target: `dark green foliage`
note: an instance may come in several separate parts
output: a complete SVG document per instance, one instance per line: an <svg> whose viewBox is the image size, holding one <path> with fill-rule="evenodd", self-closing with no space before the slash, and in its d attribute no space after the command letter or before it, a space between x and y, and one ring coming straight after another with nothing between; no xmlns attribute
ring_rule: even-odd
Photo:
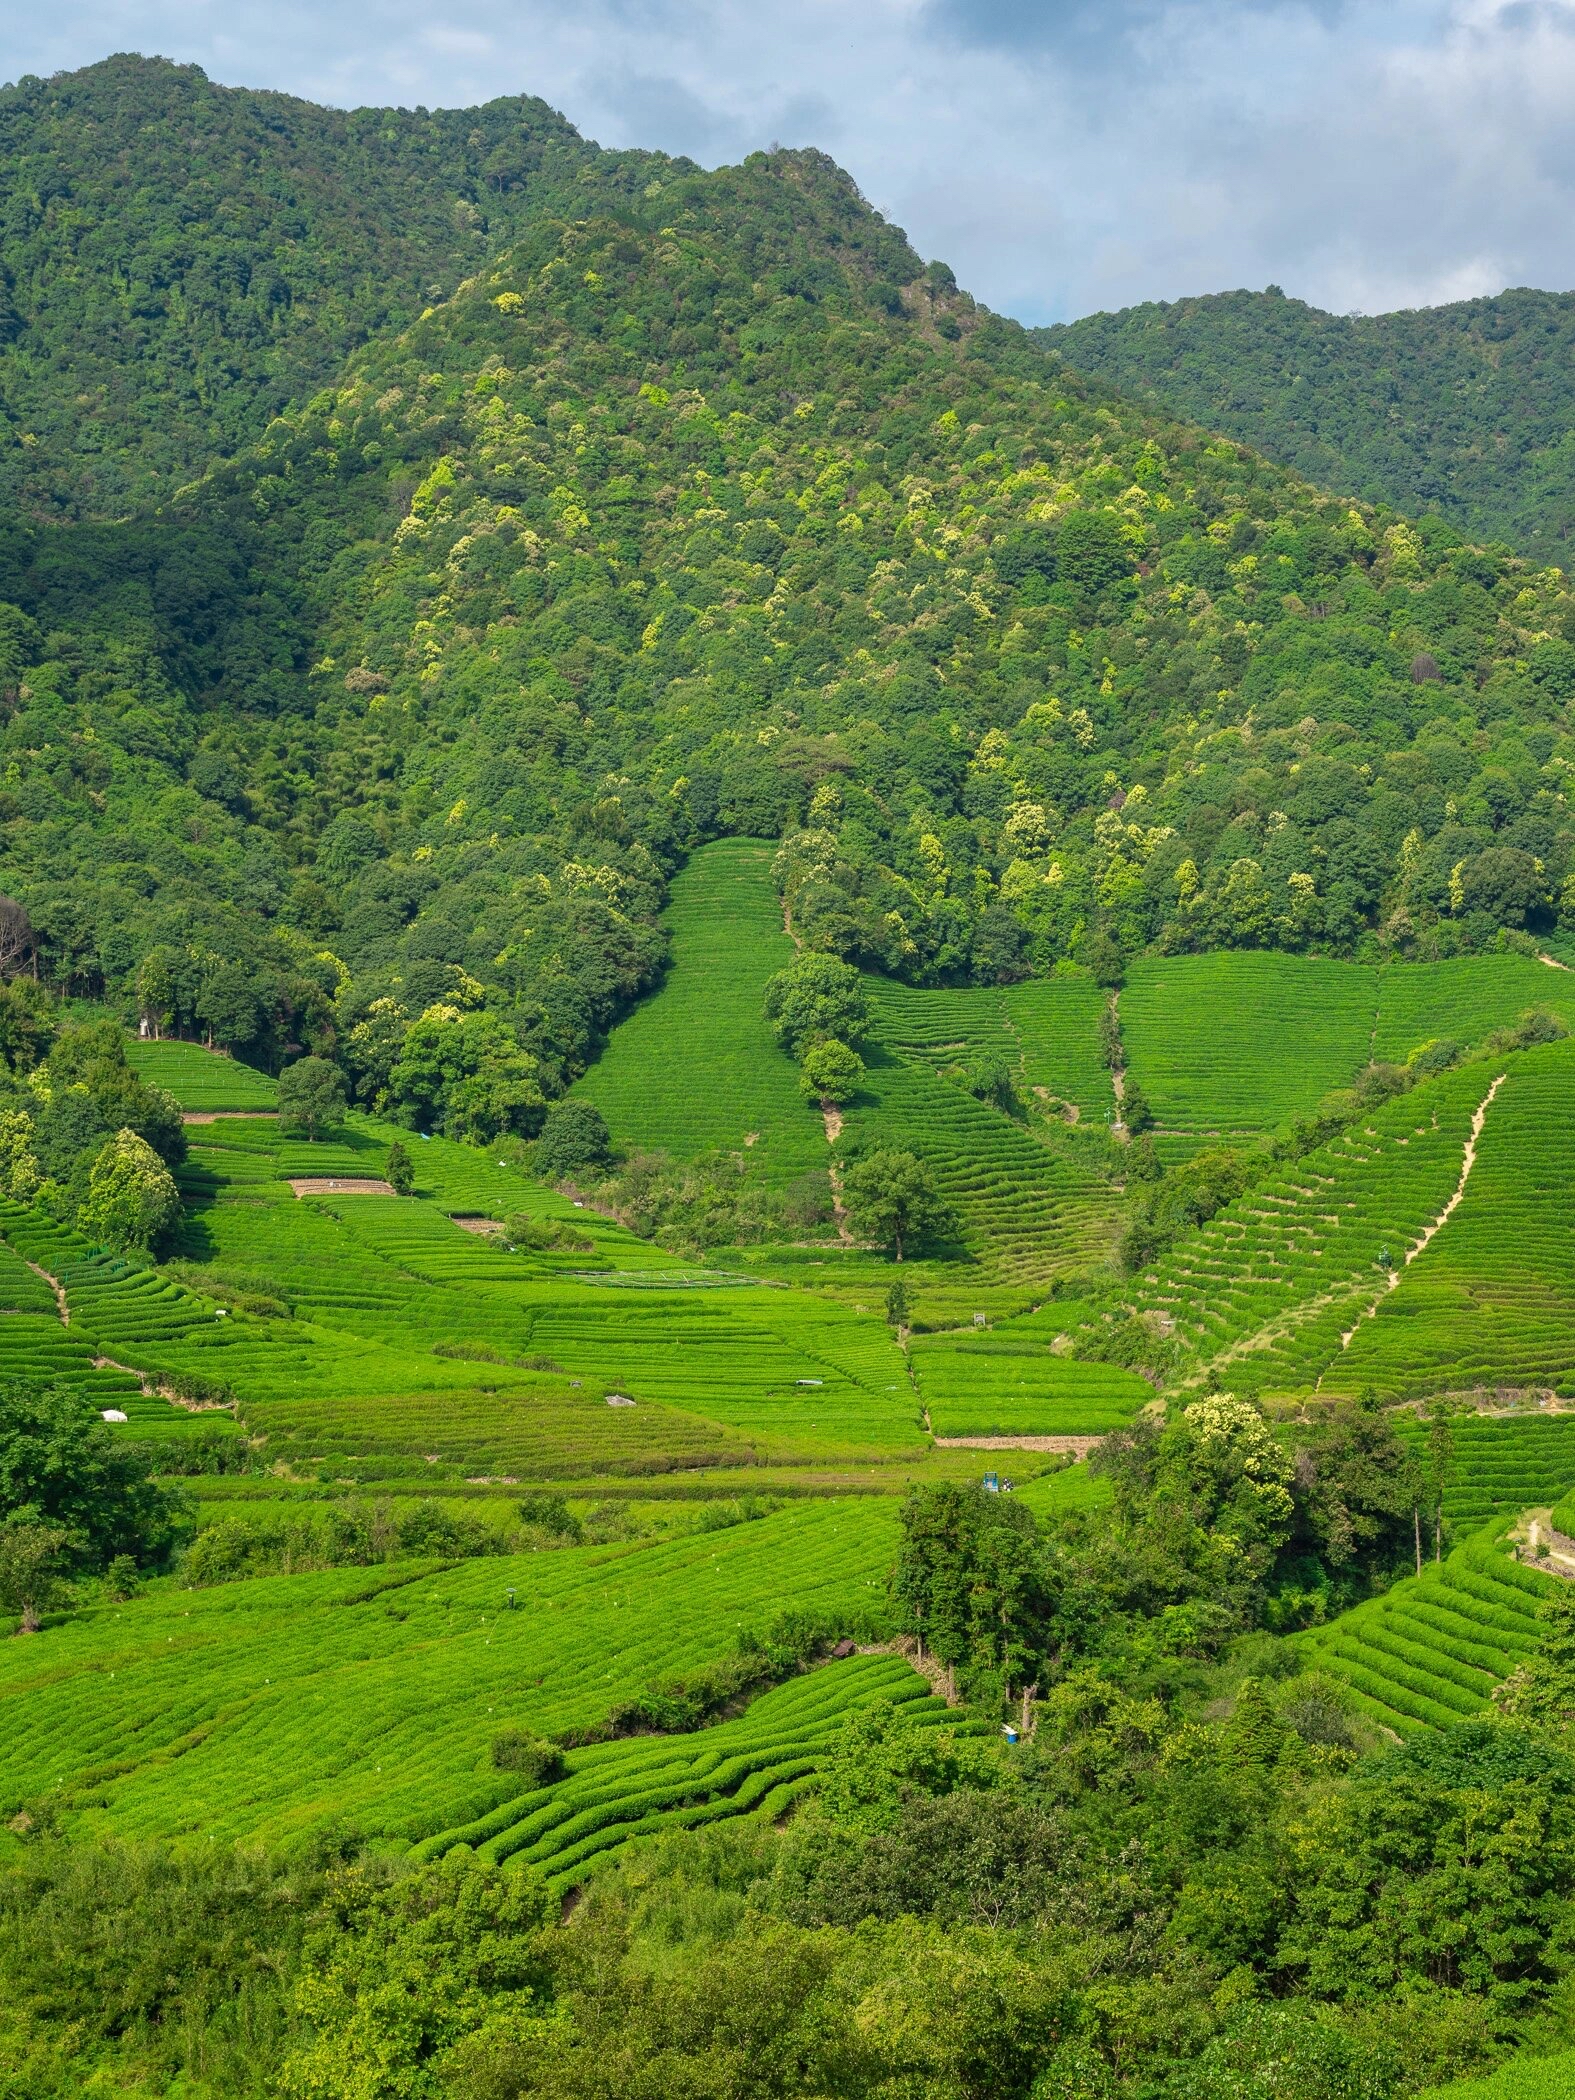
<svg viewBox="0 0 1575 2100"><path fill-rule="evenodd" d="M1096 315L1041 334L1071 365L1256 447L1325 486L1415 512L1437 509L1473 539L1508 542L1536 559L1565 563L1574 523L1567 464L1575 415L1570 373L1575 346L1575 294L1520 289L1450 305L1373 316L1328 314L1277 292L1237 291ZM1570 676L1561 656L1548 659L1550 683Z"/></svg>
<svg viewBox="0 0 1575 2100"><path fill-rule="evenodd" d="M306 1057L286 1069L279 1080L278 1111L282 1126L315 1140L342 1123L348 1105L343 1077L331 1063L315 1057Z"/></svg>
<svg viewBox="0 0 1575 2100"><path fill-rule="evenodd" d="M0 1520L58 1526L70 1565L94 1573L120 1555L130 1556L140 1567L165 1564L181 1534L179 1502L151 1477L150 1458L111 1436L88 1398L61 1387L35 1389L15 1383L0 1389Z"/></svg>
<svg viewBox="0 0 1575 2100"><path fill-rule="evenodd" d="M163 495L258 435L271 416L332 380L347 354L372 335L406 326L587 172L615 191L663 165L652 156L600 154L538 98L512 96L469 111L322 108L282 94L220 88L195 67L123 54L70 75L25 79L0 96L0 158L6 169L0 337L0 377L9 429L0 467L8 511L119 516L154 494Z"/></svg>
<svg viewBox="0 0 1575 2100"><path fill-rule="evenodd" d="M565 1768L563 1752L557 1746L523 1730L511 1729L502 1731L494 1737L491 1748L491 1761L497 1770L519 1775L522 1792L545 1785L562 1776Z"/></svg>
<svg viewBox="0 0 1575 2100"><path fill-rule="evenodd" d="M769 980L765 991L764 1016L778 1038L793 1055L800 1056L819 1039L834 1038L846 1043L857 1042L869 1027L868 997L858 972L836 956L810 950Z"/></svg>
<svg viewBox="0 0 1575 2100"><path fill-rule="evenodd" d="M843 1175L843 1193L850 1225L855 1233L892 1253L899 1263L914 1242L942 1238L956 1229L955 1217L941 1196L930 1169L915 1154L895 1149L879 1149L857 1160Z"/></svg>
<svg viewBox="0 0 1575 2100"><path fill-rule="evenodd" d="M536 1172L547 1181L571 1180L582 1174L598 1175L610 1165L613 1156L610 1135L603 1113L591 1102L577 1099L554 1104L548 1111L535 1146L533 1161Z"/></svg>
<svg viewBox="0 0 1575 2100"><path fill-rule="evenodd" d="M395 1141L389 1148L385 1169L385 1177L396 1195L409 1196L414 1190L414 1168L407 1148L400 1141Z"/></svg>

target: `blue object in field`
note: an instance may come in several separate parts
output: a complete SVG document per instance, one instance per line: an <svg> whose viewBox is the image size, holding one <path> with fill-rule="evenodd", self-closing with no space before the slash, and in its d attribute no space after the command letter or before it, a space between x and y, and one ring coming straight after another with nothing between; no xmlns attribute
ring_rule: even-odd
<svg viewBox="0 0 1575 2100"><path fill-rule="evenodd" d="M1019 1731L1010 1724L1003 1724L1003 1734L1008 1745L1016 1745L1019 1741Z"/></svg>
<svg viewBox="0 0 1575 2100"><path fill-rule="evenodd" d="M988 1472L983 1477L982 1485L986 1492L995 1493L1000 1492L1000 1482L999 1475L994 1472Z"/></svg>

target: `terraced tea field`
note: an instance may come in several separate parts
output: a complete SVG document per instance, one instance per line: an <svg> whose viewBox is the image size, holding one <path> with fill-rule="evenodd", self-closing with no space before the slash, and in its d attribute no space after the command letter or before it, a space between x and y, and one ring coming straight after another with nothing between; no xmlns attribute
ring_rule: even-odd
<svg viewBox="0 0 1575 2100"><path fill-rule="evenodd" d="M1556 1503L1575 1483L1575 1413L1496 1416L1471 1414L1456 1416L1452 1423L1453 1455L1444 1498L1445 1514L1455 1527L1479 1524L1492 1515ZM1428 1430L1415 1417L1401 1416L1400 1431L1426 1462Z"/></svg>
<svg viewBox="0 0 1575 2100"><path fill-rule="evenodd" d="M1270 1130L1313 1110L1325 1092L1349 1085L1360 1068L1371 1060L1403 1062L1426 1041L1445 1037L1472 1046L1531 1007L1547 1007L1575 1026L1575 973L1550 969L1523 955L1493 954L1379 969L1354 963L1265 952L1224 952L1135 963L1120 997L1120 1018L1129 1068L1149 1098L1160 1127L1197 1144Z"/></svg>
<svg viewBox="0 0 1575 2100"><path fill-rule="evenodd" d="M869 979L876 1036L903 1060L936 1070L986 1059L1000 1060L1011 1071L1025 1097L1048 1095L1075 1104L1084 1120L1102 1120L1113 1099L1110 1077L1098 1054L1098 1023L1107 996L1087 977L1032 980L1002 988L956 989L915 988L880 979Z"/></svg>
<svg viewBox="0 0 1575 2100"><path fill-rule="evenodd" d="M486 1862L512 1861L535 1868L558 1893L565 1893L632 1844L652 1841L678 1830L741 1817L770 1825L813 1787L850 1714L878 1700L898 1705L920 1726L976 1732L991 1726L951 1711L899 1657L873 1654L854 1657L803 1674L761 1695L736 1719L685 1736L635 1738L601 1744L569 1754L567 1777L509 1799L481 1818L421 1842L413 1856L432 1860L465 1846Z"/></svg>
<svg viewBox="0 0 1575 2100"><path fill-rule="evenodd" d="M782 1610L800 1607L856 1624L881 1607L898 1524L895 1504L878 1497L802 1503L724 1531L622 1546L584 1547L451 1565L413 1564L251 1580L190 1592L163 1581L125 1605L88 1607L35 1641L0 1639L0 1816L47 1792L72 1830L135 1836L291 1839L332 1824L374 1834L420 1839L474 1820L519 1790L489 1763L492 1737L511 1726L549 1735L596 1722L617 1702L729 1652L741 1628L761 1629Z"/></svg>
<svg viewBox="0 0 1575 2100"><path fill-rule="evenodd" d="M771 1035L761 1015L765 983L795 955L769 875L776 846L768 842L728 840L701 848L673 881L667 918L673 957L664 985L615 1030L607 1049L574 1090L600 1107L618 1144L634 1148L657 1148L685 1160L715 1148L747 1155L751 1169L776 1186L827 1166L827 1149L822 1119L798 1093L797 1068Z"/></svg>
<svg viewBox="0 0 1575 2100"><path fill-rule="evenodd" d="M1385 1248L1397 1266L1443 1210L1459 1183L1472 1118L1496 1076L1493 1066L1478 1063L1442 1075L1376 1111L1366 1122L1283 1169L1224 1209L1120 1294L1116 1304L1145 1316L1184 1350L1184 1376L1212 1366L1239 1385L1294 1391L1311 1386L1341 1354L1340 1336L1363 1323L1360 1315L1386 1293ZM1097 1350L1103 1315L1068 1323L1080 1355ZM1456 1227L1453 1218L1435 1246Z"/></svg>
<svg viewBox="0 0 1575 2100"><path fill-rule="evenodd" d="M1364 1712L1402 1737L1446 1726L1487 1709L1493 1687L1536 1650L1540 1640L1539 1607L1558 1587L1557 1579L1517 1565L1504 1547L1481 1535L1460 1545L1444 1560L1298 1639L1307 1664L1344 1679Z"/></svg>
<svg viewBox="0 0 1575 2100"><path fill-rule="evenodd" d="M132 1039L126 1045L127 1060L143 1079L172 1093L186 1110L199 1113L267 1112L276 1108L276 1085L272 1078L235 1059L191 1043L176 1041L150 1042Z"/></svg>
<svg viewBox="0 0 1575 2100"><path fill-rule="evenodd" d="M934 1433L939 1437L994 1436L1101 1435L1124 1425L1154 1396L1153 1387L1134 1373L1097 1363L1081 1362L1053 1353L1044 1338L1013 1333L1010 1323L1000 1331L914 1336L910 1344L909 1365Z"/></svg>
<svg viewBox="0 0 1575 2100"><path fill-rule="evenodd" d="M1575 2050L1564 2050L1551 2055L1520 2055L1512 2058L1487 2075L1429 2089L1416 2100L1565 2100L1575 2088Z"/></svg>
<svg viewBox="0 0 1575 2100"><path fill-rule="evenodd" d="M1377 973L1353 964L1264 952L1220 952L1203 955L1141 960L1133 965L1119 999L1120 1021L1129 1070L1144 1089L1160 1128L1212 1139L1265 1131L1311 1111L1326 1092L1348 1084L1369 1057L1377 1003Z"/></svg>
<svg viewBox="0 0 1575 2100"><path fill-rule="evenodd" d="M1432 1390L1539 1387L1575 1389L1575 1164L1575 1039L1518 1054L1504 1063L1505 1080L1485 1118L1473 1169L1458 1208L1446 1226L1409 1267L1324 1376L1324 1390L1346 1392L1368 1385L1395 1397Z"/></svg>

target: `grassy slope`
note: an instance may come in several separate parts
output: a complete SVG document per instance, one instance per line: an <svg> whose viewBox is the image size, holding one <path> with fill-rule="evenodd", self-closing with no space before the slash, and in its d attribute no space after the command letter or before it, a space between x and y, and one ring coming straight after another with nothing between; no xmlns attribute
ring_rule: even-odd
<svg viewBox="0 0 1575 2100"><path fill-rule="evenodd" d="M729 1530L678 1539L465 1562L450 1568L419 1564L251 1580L188 1593L165 1581L126 1605L91 1607L34 1641L0 1641L0 1809L48 1792L70 1828L130 1836L288 1837L335 1822L371 1834L422 1837L486 1811L511 1790L488 1763L491 1736L510 1725L551 1733L596 1721L618 1700L729 1651L740 1627L758 1626L789 1606L850 1615L879 1603L896 1536L896 1511L887 1499L802 1504Z"/></svg>
<svg viewBox="0 0 1575 2100"><path fill-rule="evenodd" d="M826 1166L826 1143L819 1115L799 1095L795 1068L760 1017L765 983L795 955L770 880L772 844L734 838L703 848L673 882L668 918L674 957L665 984L617 1029L605 1053L575 1090L601 1108L619 1145L662 1149L686 1160L712 1149L742 1152L764 1179L779 1185Z"/></svg>
<svg viewBox="0 0 1575 2100"><path fill-rule="evenodd" d="M276 1106L277 1088L272 1078L235 1059L193 1043L177 1041L146 1042L134 1039L127 1044L127 1060L143 1079L172 1093L188 1112L268 1111Z"/></svg>

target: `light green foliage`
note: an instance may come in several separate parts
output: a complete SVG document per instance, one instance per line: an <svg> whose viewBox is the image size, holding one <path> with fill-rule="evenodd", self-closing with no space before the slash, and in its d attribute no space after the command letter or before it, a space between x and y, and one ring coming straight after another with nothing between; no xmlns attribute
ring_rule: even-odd
<svg viewBox="0 0 1575 2100"><path fill-rule="evenodd" d="M855 1096L865 1075L864 1061L852 1047L832 1036L810 1042L804 1049L800 1069L800 1089L806 1098L839 1105L845 1104Z"/></svg>
<svg viewBox="0 0 1575 2100"><path fill-rule="evenodd" d="M116 1251L145 1253L166 1243L180 1216L180 1195L168 1169L149 1145L132 1130L120 1130L95 1157L88 1176L86 1199L78 1209L78 1225L86 1236Z"/></svg>
<svg viewBox="0 0 1575 2100"><path fill-rule="evenodd" d="M936 1436L1103 1434L1124 1424L1153 1396L1153 1387L1135 1373L1108 1365L1076 1361L1051 1349L1049 1336L1020 1333L1008 1321L994 1332L913 1336L909 1348L910 1369Z"/></svg>

